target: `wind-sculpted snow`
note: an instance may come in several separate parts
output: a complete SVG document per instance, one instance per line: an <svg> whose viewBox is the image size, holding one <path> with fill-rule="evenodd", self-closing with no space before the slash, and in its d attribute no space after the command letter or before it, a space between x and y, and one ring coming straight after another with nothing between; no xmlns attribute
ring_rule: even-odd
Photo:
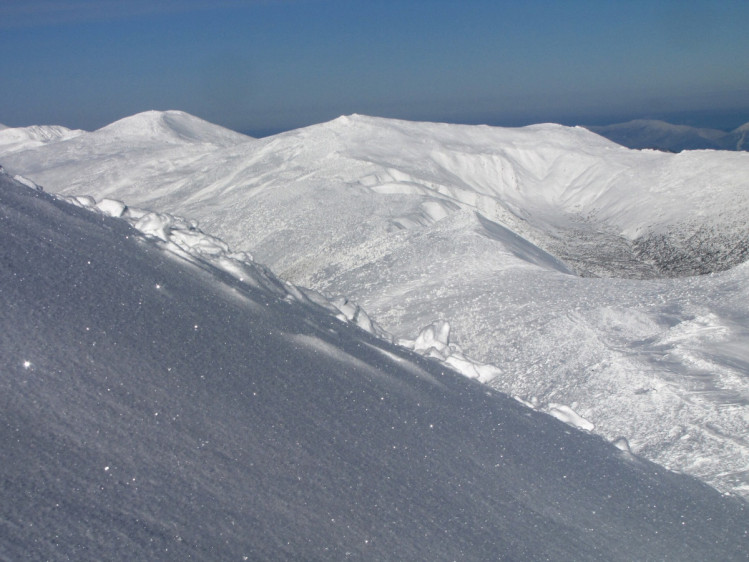
<svg viewBox="0 0 749 562"><path fill-rule="evenodd" d="M227 257L225 246L172 216L135 213L114 201L98 201L96 214L0 176L0 345L3 359L0 389L0 559L81 560L405 559L744 560L749 546L747 507L690 478L671 473L487 388L340 321L321 308L304 304L262 268L240 259L252 279L247 283L215 266L212 258ZM444 344L445 328L437 326L421 343ZM81 198L77 203L90 208L93 201ZM129 225L140 221L144 233Z"/></svg>
<svg viewBox="0 0 749 562"><path fill-rule="evenodd" d="M157 213L129 207L123 202L105 198L98 202L91 196L76 196L63 198L70 203L113 217L125 220L141 233L160 242L164 248L200 267L207 266L224 271L242 283L267 292L276 296L311 306L322 307L343 322L349 322L377 337L392 343L396 339L372 320L362 308L344 297L329 298L321 294L280 280L267 268L253 261L251 256L245 252L232 252L225 242L200 230L195 222L164 213ZM424 356L439 360L465 376L487 382L502 372L492 365L486 365L465 355L459 347L449 342L449 323L441 322L421 329L415 341L402 339L397 343ZM39 190L39 186L29 183L20 176L15 179L28 187ZM438 337L433 334L438 325Z"/></svg>
<svg viewBox="0 0 749 562"><path fill-rule="evenodd" d="M449 351L457 368L466 354L477 365L493 365L480 373L471 365L462 370L540 409L563 416L612 440L626 438L633 451L672 468L696 475L723 491L749 495L749 403L749 356L744 345L749 327L746 254L749 213L749 154L711 151L672 153L627 150L584 129L547 124L516 129L420 123L352 116L264 139L249 139L227 146L151 139L135 133L129 149L127 136L80 137L0 157L12 174L22 174L51 191L69 194L90 194L189 218L236 250L247 252L287 281L330 295L347 295L338 313L365 328L371 322L416 350L420 331L445 322L450 326L448 343L438 338L423 352L437 358ZM682 330L683 339L672 339L674 329ZM716 329L697 329L703 322Z"/></svg>
<svg viewBox="0 0 749 562"><path fill-rule="evenodd" d="M404 122L355 116L261 140L250 139L179 112L150 112L127 118L95 132L19 152L1 153L5 167L55 191L109 196L205 220L212 217L220 235L233 243L247 243L247 235L278 237L304 228L275 217L258 217L250 224L246 202L225 218L243 227L225 233L215 215L228 213L217 201L258 199L265 204L277 203L266 191L315 189L300 203L307 204L318 194L345 189L347 197L362 196L356 212L387 200L405 202L385 222L392 230L427 226L461 209L470 209L507 228L583 272L602 275L646 277L723 270L745 260L745 218L749 211L745 174L749 154L696 151L673 155L654 151L629 151L583 129L546 124L514 129ZM689 236L697 224L703 226L704 244L694 245ZM332 244L330 225L314 242ZM700 251L706 242L723 249L704 256ZM673 267L676 260L684 261L683 267ZM303 209L293 209L295 220Z"/></svg>

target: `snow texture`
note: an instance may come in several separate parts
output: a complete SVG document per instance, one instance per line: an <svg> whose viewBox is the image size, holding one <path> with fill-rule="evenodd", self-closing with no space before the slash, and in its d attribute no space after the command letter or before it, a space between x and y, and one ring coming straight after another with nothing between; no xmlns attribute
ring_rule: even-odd
<svg viewBox="0 0 749 562"><path fill-rule="evenodd" d="M73 138L84 133L82 130L73 130L60 126L34 126L19 128L10 128L0 125L0 150L7 154L20 150L41 146L48 143L53 143Z"/></svg>
<svg viewBox="0 0 749 562"><path fill-rule="evenodd" d="M745 560L749 546L747 505L688 477L668 471L569 426L338 319L265 270L175 217L130 210L112 202L81 198L73 205L0 175L0 344L3 360L0 375L0 559L93 560L394 559ZM419 340L445 346L446 328L441 324ZM131 227L133 220L145 225L147 234ZM231 272L216 265L228 258Z"/></svg>
<svg viewBox="0 0 749 562"><path fill-rule="evenodd" d="M670 468L695 475L722 491L749 496L749 349L749 268L745 263L749 249L749 153L718 151L689 151L678 154L626 149L586 130L545 124L517 129L407 122L355 115L264 139L237 136L183 114L150 112L132 117L100 130L0 155L10 173L23 175L52 192L115 200L190 219L237 250L248 253L286 280L322 293L342 318L450 365L541 410L560 415L612 441L625 437L634 452ZM155 214L140 226L165 239L164 219ZM165 126L175 120L193 125Z"/></svg>

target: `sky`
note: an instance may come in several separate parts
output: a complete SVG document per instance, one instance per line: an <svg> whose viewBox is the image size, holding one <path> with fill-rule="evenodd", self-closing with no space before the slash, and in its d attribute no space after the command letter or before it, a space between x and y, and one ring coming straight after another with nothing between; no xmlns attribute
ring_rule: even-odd
<svg viewBox="0 0 749 562"><path fill-rule="evenodd" d="M5 0L0 3L0 123L13 127L49 123L92 130L126 116L152 109L179 109L226 127L260 136L354 113L409 119L513 126L548 121L569 124L606 124L636 118L659 118L685 124L730 129L749 121L749 4L746 0L610 1L389 0Z"/></svg>

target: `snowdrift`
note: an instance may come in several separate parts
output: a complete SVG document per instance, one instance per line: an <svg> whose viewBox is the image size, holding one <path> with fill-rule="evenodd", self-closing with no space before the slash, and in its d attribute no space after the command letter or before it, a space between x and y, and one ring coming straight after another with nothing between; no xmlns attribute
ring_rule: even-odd
<svg viewBox="0 0 749 562"><path fill-rule="evenodd" d="M226 248L181 251L159 235L191 231L174 222L167 233L162 219L149 236L124 221L62 202L0 174L0 347L4 358L0 381L0 476L0 557L11 559L337 559L347 557L374 559L615 559L744 560L749 546L747 504L722 496L695 480L665 470L522 405L512 399L336 319L329 311L297 296L268 272L249 263L239 276L215 266L210 256L226 256ZM110 214L125 211L114 203L100 202L100 209Z"/></svg>

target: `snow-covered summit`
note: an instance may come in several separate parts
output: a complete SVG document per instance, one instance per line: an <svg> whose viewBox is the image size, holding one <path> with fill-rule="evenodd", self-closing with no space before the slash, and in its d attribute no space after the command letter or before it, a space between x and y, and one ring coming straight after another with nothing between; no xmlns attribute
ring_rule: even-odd
<svg viewBox="0 0 749 562"><path fill-rule="evenodd" d="M749 161L746 154L692 152L677 155L627 150L583 128L548 124L511 128L425 123L353 115L262 140L248 152L232 154L235 179L257 175L265 177L283 176L287 180L320 178L349 185L356 184L391 199L398 195L411 200L429 201L427 206L476 211L488 219L506 227L580 271L600 275L649 277L713 272L743 261L747 256L743 225L749 213L744 172ZM430 214L422 209L408 212L418 222ZM183 203L195 201L195 195L185 186ZM211 189L200 189L200 199L210 198ZM402 225L411 221L395 218L390 222Z"/></svg>
<svg viewBox="0 0 749 562"><path fill-rule="evenodd" d="M160 174L182 169L186 166L223 149L254 142L253 138L210 123L181 111L147 111L118 121L93 132L81 132L61 142L51 142L42 145L25 143L14 150L4 150L0 143L0 162L9 170L26 177L40 179L36 183L43 185L49 175L53 186L59 181L73 183L72 177L81 172L80 164L85 161L90 182L115 190L140 178L142 174ZM15 130L9 129L0 133L13 135ZM97 190L90 190L94 194L103 195Z"/></svg>
<svg viewBox="0 0 749 562"><path fill-rule="evenodd" d="M175 110L161 111L151 110L121 119L94 132L93 135L100 139L118 139L132 142L139 139L143 139L155 143L205 143L220 146L228 146L247 141L250 137L208 122L184 112Z"/></svg>
<svg viewBox="0 0 749 562"><path fill-rule="evenodd" d="M76 130L72 131L58 126L30 127L0 131L0 154L6 167L24 175L20 170L40 169L53 170L59 179L67 177L66 171L70 166L77 167L78 162L85 160L97 168L88 170L98 180L111 174L113 165L137 167L138 163L154 160L172 168L177 162L196 157L201 157L210 152L254 141L250 137L210 123L181 111L147 111L118 121L92 132ZM123 175L118 173L115 181Z"/></svg>

